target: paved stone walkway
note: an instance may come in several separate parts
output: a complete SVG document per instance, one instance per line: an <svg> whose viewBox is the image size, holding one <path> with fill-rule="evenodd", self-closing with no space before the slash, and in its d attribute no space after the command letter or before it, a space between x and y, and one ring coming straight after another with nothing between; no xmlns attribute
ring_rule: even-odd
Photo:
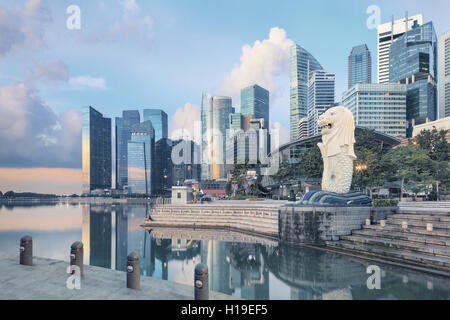
<svg viewBox="0 0 450 320"><path fill-rule="evenodd" d="M124 272L91 266L84 265L84 276L81 281L81 290L71 290L66 287L66 282L69 276L66 272L69 263L64 261L33 257L34 266L23 266L19 264L19 256L4 253L0 253L0 300L19 300L23 299L30 300L148 300L192 300L194 288L190 286L154 278L141 276L141 291L126 288L126 273ZM210 300L230 300L238 298L216 292L210 292Z"/></svg>

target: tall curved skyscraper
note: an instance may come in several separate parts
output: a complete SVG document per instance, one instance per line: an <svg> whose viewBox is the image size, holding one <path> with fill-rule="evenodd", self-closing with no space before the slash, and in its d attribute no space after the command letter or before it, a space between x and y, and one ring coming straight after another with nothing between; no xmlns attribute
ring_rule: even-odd
<svg viewBox="0 0 450 320"><path fill-rule="evenodd" d="M226 177L225 162L226 164L226 130L229 129L229 114L232 113L232 101L231 97L212 96L204 93L202 97L201 115L202 127L202 171L201 176L202 180L211 180L222 179Z"/></svg>
<svg viewBox="0 0 450 320"><path fill-rule="evenodd" d="M306 50L298 44L291 47L290 58L290 141L295 141L299 139L299 127L300 119L307 117L307 107L308 85L308 77L310 71L319 70L323 69L319 62Z"/></svg>

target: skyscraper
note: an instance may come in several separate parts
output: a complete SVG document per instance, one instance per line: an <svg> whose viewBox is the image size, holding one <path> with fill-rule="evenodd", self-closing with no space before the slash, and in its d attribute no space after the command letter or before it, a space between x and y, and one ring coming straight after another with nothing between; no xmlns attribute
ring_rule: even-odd
<svg viewBox="0 0 450 320"><path fill-rule="evenodd" d="M301 139L307 138L308 136L308 120L305 116L305 118L301 118L299 121L299 127L298 125L299 134L298 138Z"/></svg>
<svg viewBox="0 0 450 320"><path fill-rule="evenodd" d="M319 116L329 108L334 105L335 99L335 74L328 73L324 70L316 70L310 72L309 76L308 87L308 136L313 136L320 133L320 130L317 124Z"/></svg>
<svg viewBox="0 0 450 320"><path fill-rule="evenodd" d="M244 115L252 115L252 118L260 118L264 119L264 128L268 129L269 125L269 91L255 84L241 90L241 113Z"/></svg>
<svg viewBox="0 0 450 320"><path fill-rule="evenodd" d="M410 17L405 17L405 19L401 19L394 21L393 17L391 22L379 25L377 29L378 34L377 38L378 48L378 61L377 65L378 75L378 83L384 83L389 82L389 76L390 56L389 58L390 47L393 42L407 31L411 29L413 25L423 25L423 18L422 14L421 14Z"/></svg>
<svg viewBox="0 0 450 320"><path fill-rule="evenodd" d="M154 171L154 190L161 193L172 186L172 160L171 156L172 150L172 141L164 137L155 143L155 155L154 164L155 162Z"/></svg>
<svg viewBox="0 0 450 320"><path fill-rule="evenodd" d="M82 109L82 188L83 194L89 194L95 190L111 189L111 171L112 167L111 150L111 119L103 117L101 113L89 106Z"/></svg>
<svg viewBox="0 0 450 320"><path fill-rule="evenodd" d="M371 71L372 65L371 58L371 54L366 44L353 47L351 52L348 58L348 88L350 88L357 83L371 83Z"/></svg>
<svg viewBox="0 0 450 320"><path fill-rule="evenodd" d="M200 149L198 145L192 140L186 140L181 139L173 141L173 147L177 150L181 150L179 155L182 159L181 163L173 164L172 167L172 178L173 184L178 184L182 185L184 181L190 179L200 181L201 177L201 164L199 164L197 160L200 156L198 153Z"/></svg>
<svg viewBox="0 0 450 320"><path fill-rule="evenodd" d="M132 132L131 139L128 143L128 192L131 194L142 194L149 195L153 192L154 186L154 174L155 132L151 121L145 121L132 127Z"/></svg>
<svg viewBox="0 0 450 320"><path fill-rule="evenodd" d="M226 172L225 168L226 158L226 130L229 129L229 114L232 113L232 99L229 97L211 96L204 93L202 97L201 115L202 127L202 180L212 180L225 178Z"/></svg>
<svg viewBox="0 0 450 320"><path fill-rule="evenodd" d="M149 120L151 121L155 131L155 142L156 142L163 138L168 138L168 117L166 113L162 110L160 109L144 109L143 112L143 121L147 121Z"/></svg>
<svg viewBox="0 0 450 320"><path fill-rule="evenodd" d="M128 182L128 170L127 163L128 157L127 153L128 149L128 142L131 138L131 130L132 126L140 122L140 116L139 111L135 110L127 110L122 112L122 117L115 117L115 135L116 141L115 145L116 151L116 189L122 190L124 186L127 186Z"/></svg>
<svg viewBox="0 0 450 320"><path fill-rule="evenodd" d="M375 130L378 132L390 135L396 137L405 137L407 125L406 118L406 96L407 92L405 84L388 83L382 84L357 84L344 93L342 104L346 107L353 113L354 117L355 125Z"/></svg>
<svg viewBox="0 0 450 320"><path fill-rule="evenodd" d="M426 122L427 118L430 120L436 120L437 114L437 85L436 81L437 73L437 38L431 21L421 26L416 24L413 28L400 37L391 44L389 57L390 61L389 76L389 81L407 85L407 101L406 118L410 123L410 130L413 125Z"/></svg>
<svg viewBox="0 0 450 320"><path fill-rule="evenodd" d="M290 141L294 141L298 140L298 124L300 119L307 116L308 79L310 71L323 69L319 62L307 51L302 47L298 45L291 46L290 59Z"/></svg>
<svg viewBox="0 0 450 320"><path fill-rule="evenodd" d="M439 80L439 119L447 117L450 117L450 30L443 34L439 38L439 74L438 72Z"/></svg>

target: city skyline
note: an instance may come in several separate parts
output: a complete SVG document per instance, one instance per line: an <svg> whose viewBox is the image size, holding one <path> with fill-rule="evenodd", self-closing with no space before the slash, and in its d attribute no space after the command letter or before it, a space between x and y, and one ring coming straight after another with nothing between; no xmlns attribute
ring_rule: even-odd
<svg viewBox="0 0 450 320"><path fill-rule="evenodd" d="M81 188L75 188L77 169L81 180L81 106L91 105L110 119L121 116L122 110L141 109L146 105L162 106L169 117L169 134L175 127L189 129L186 118L200 115L200 92L205 91L232 96L233 107L239 107L239 90L249 85L257 84L268 89L271 95L270 119L288 133L289 127L289 55L283 56L287 44L298 43L319 60L324 69L336 74L336 100L340 99L347 86L347 58L349 50L359 43L367 43L371 52L376 52L377 32L366 27L368 2L359 2L353 6L330 5L330 21L323 28L313 21L321 14L320 4L291 4L291 9L279 4L281 13L275 13L262 23L251 20L251 28L245 28L240 22L235 26L210 20L194 23L196 15L216 9L219 4L210 4L194 1L186 12L184 3L170 4L129 1L111 3L79 1L82 12L82 23L80 32L65 29L67 0L51 4L44 1L34 1L24 10L27 1L5 1L2 7L13 17L19 17L17 24L23 24L28 15L34 15L39 26L30 29L24 40L12 34L0 51L0 109L15 126L6 123L0 127L11 134L5 138L4 151L0 155L0 190L79 193ZM423 13L424 22L433 21L438 37L450 28L449 22L444 19L449 4L443 1L430 8L421 3L401 1L395 4L381 2L381 24L390 21L391 15L400 20L407 9L411 15ZM313 36L301 31L301 24L292 17L301 5L312 14L306 22L317 29ZM204 38L221 36L223 40L217 49L223 53L202 54L205 45L189 53ZM256 73L252 79L254 69L246 63L247 52L256 61L262 60L261 65L269 67L269 77ZM16 110L27 111L31 104L40 117L28 118L22 113L12 113L8 107L10 96L16 96ZM183 58L171 51L173 40L182 41L188 53ZM242 13L237 12L248 5L231 1L227 5L237 22ZM188 17L186 30L179 33L174 31L183 17ZM57 170L72 178L70 187L56 175ZM168 28L164 28L162 22L156 18L157 12L173 19L167 19ZM91 19L103 13L108 13L100 24L94 25ZM337 25L342 18L333 12L342 12L353 20ZM130 43L130 51L116 47L114 39L121 43ZM183 32L200 31L183 42ZM175 77L175 72L181 65L185 65L180 71L185 77ZM347 39L334 39L345 30ZM38 176L44 169L47 173L39 183ZM327 53L329 45L336 46L332 53ZM267 61L271 57L275 60L278 52L281 61ZM264 2L266 10L276 4ZM113 25L115 20L117 29L104 30ZM26 176L37 178L31 184ZM275 46L280 51L266 52ZM204 24L209 24L213 27L206 31ZM235 29L246 30L238 35ZM193 13L200 7L205 7L198 13ZM4 27L0 22L0 32ZM115 71L109 70L113 64ZM337 30L330 29L332 24Z"/></svg>

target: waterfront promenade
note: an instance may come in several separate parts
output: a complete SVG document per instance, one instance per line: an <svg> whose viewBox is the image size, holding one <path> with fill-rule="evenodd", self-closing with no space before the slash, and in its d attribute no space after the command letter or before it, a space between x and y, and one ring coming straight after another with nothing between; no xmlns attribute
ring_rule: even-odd
<svg viewBox="0 0 450 320"><path fill-rule="evenodd" d="M33 266L19 265L19 255L0 253L0 300L120 300L194 300L194 288L191 286L154 278L141 276L141 290L134 290L126 288L126 273L94 266L84 265L84 277L82 277L80 290L75 289L71 290L67 288L66 283L69 276L66 272L69 263L64 261L33 257ZM210 300L231 300L239 298L216 292L210 291Z"/></svg>

